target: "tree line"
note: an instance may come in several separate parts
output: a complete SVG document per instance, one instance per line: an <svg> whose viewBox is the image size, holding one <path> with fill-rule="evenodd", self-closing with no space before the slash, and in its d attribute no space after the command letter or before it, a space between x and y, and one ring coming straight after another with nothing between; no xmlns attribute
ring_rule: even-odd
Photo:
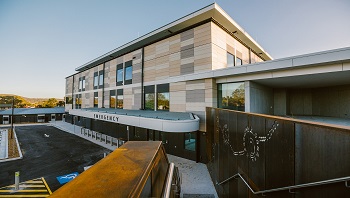
<svg viewBox="0 0 350 198"><path fill-rule="evenodd" d="M31 102L20 96L14 95L0 95L0 104L5 104L12 105L13 99L14 97L14 107L17 108L44 108L63 107L64 105L64 100L60 101L55 98L43 99L37 99L37 101L35 102Z"/></svg>

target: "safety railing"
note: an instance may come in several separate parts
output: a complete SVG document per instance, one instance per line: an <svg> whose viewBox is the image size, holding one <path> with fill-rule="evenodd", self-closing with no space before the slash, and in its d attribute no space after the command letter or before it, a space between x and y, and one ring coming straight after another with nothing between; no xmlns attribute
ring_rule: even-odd
<svg viewBox="0 0 350 198"><path fill-rule="evenodd" d="M163 192L163 198L167 198L180 197L181 185L180 186L181 181L177 167L175 167L174 163L170 163L167 175L167 177L165 185Z"/></svg>
<svg viewBox="0 0 350 198"><path fill-rule="evenodd" d="M350 176L346 177L336 178L334 179L324 180L316 182L307 183L289 186L271 189L259 191L254 191L250 185L248 183L242 176L242 175L238 173L220 182L216 182L216 185L221 185L225 183L234 178L235 179L241 178L241 179L253 194L263 194L275 192L279 191L283 191L287 190L291 193L295 193L291 190L297 189L315 186L323 185L341 182L345 182L345 187L350 188Z"/></svg>

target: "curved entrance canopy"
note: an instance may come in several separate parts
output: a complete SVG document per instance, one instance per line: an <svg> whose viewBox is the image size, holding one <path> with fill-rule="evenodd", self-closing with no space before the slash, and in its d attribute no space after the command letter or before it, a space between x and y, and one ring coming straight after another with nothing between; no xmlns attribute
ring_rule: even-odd
<svg viewBox="0 0 350 198"><path fill-rule="evenodd" d="M75 109L69 110L69 114L88 118L121 124L138 127L149 129L157 130L165 132L191 132L199 130L199 117L191 113L179 112L148 111L140 110L131 110L115 109L93 108L87 109Z"/></svg>

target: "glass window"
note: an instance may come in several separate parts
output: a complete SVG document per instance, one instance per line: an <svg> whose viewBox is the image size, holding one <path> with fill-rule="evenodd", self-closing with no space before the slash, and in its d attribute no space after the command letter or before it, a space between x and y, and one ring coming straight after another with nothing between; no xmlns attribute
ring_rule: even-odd
<svg viewBox="0 0 350 198"><path fill-rule="evenodd" d="M95 92L94 95L94 107L97 108L98 106L98 92Z"/></svg>
<svg viewBox="0 0 350 198"><path fill-rule="evenodd" d="M83 90L82 89L82 80L79 80L79 91Z"/></svg>
<svg viewBox="0 0 350 198"><path fill-rule="evenodd" d="M237 57L236 60L236 65L242 65L242 59L241 59Z"/></svg>
<svg viewBox="0 0 350 198"><path fill-rule="evenodd" d="M227 52L227 67L231 67L235 65L234 63L235 57L235 56L230 53Z"/></svg>
<svg viewBox="0 0 350 198"><path fill-rule="evenodd" d="M100 71L99 80L99 86L103 86L104 78L103 71Z"/></svg>
<svg viewBox="0 0 350 198"><path fill-rule="evenodd" d="M155 96L155 94L153 93L146 93L145 96L145 109L148 110L154 110Z"/></svg>
<svg viewBox="0 0 350 198"><path fill-rule="evenodd" d="M66 100L65 99L66 104L72 104L73 102L72 97L67 97L65 98Z"/></svg>
<svg viewBox="0 0 350 198"><path fill-rule="evenodd" d="M169 102L170 96L169 92L165 93L158 93L157 96L157 110L162 110L169 111Z"/></svg>
<svg viewBox="0 0 350 198"><path fill-rule="evenodd" d="M196 149L196 133L194 132L190 132L192 133L187 133L183 134L185 135L184 141L186 142L184 142L185 148L186 150L195 151Z"/></svg>
<svg viewBox="0 0 350 198"><path fill-rule="evenodd" d="M218 87L218 106L219 108L230 109L234 110L245 111L245 91L244 84L243 82L241 83L233 83L219 84Z"/></svg>
<svg viewBox="0 0 350 198"><path fill-rule="evenodd" d="M117 89L117 93L116 91L117 95L116 104L116 108L123 109L123 89Z"/></svg>
<svg viewBox="0 0 350 198"><path fill-rule="evenodd" d="M109 107L112 108L116 108L116 99L115 90L111 90L110 93L110 103Z"/></svg>
<svg viewBox="0 0 350 198"><path fill-rule="evenodd" d="M76 96L75 94L75 108L77 109L81 109L82 101L81 94L77 94Z"/></svg>
<svg viewBox="0 0 350 198"><path fill-rule="evenodd" d="M117 82L119 82L123 81L123 69L118 69L117 72Z"/></svg>
<svg viewBox="0 0 350 198"><path fill-rule="evenodd" d="M132 66L128 66L130 67L126 67L125 70L125 80L132 80Z"/></svg>
<svg viewBox="0 0 350 198"><path fill-rule="evenodd" d="M153 85L148 85L150 86L145 86L144 89L144 101L143 108L146 110L155 110L155 86Z"/></svg>
<svg viewBox="0 0 350 198"><path fill-rule="evenodd" d="M98 86L98 75L95 75L94 78L94 88L97 88Z"/></svg>
<svg viewBox="0 0 350 198"><path fill-rule="evenodd" d="M85 91L85 77L82 81L82 90Z"/></svg>
<svg viewBox="0 0 350 198"><path fill-rule="evenodd" d="M123 95L118 95L117 98L117 107L115 108L123 109Z"/></svg>
<svg viewBox="0 0 350 198"><path fill-rule="evenodd" d="M166 84L161 84L157 85L157 110L169 111L169 102L170 98L169 89L169 85L168 83Z"/></svg>
<svg viewBox="0 0 350 198"><path fill-rule="evenodd" d="M122 83L123 81L123 68L121 68L117 70L117 83L120 82Z"/></svg>

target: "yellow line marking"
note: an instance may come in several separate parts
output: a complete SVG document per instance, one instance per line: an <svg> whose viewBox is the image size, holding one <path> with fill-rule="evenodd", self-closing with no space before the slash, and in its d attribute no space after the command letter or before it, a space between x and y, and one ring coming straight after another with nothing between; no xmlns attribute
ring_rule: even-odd
<svg viewBox="0 0 350 198"><path fill-rule="evenodd" d="M47 190L16 190L18 191L14 190L0 190L0 192L16 192L14 193L21 192L47 192Z"/></svg>
<svg viewBox="0 0 350 198"><path fill-rule="evenodd" d="M20 183L19 187L21 188L22 187L27 188L25 187L36 188L45 188L45 187L44 183L43 185L21 185ZM15 187L15 185L10 185L12 186L7 186L8 188L11 187Z"/></svg>
<svg viewBox="0 0 350 198"><path fill-rule="evenodd" d="M0 197L10 198L13 197L36 197L34 198L41 197L47 197L50 195L0 195Z"/></svg>
<svg viewBox="0 0 350 198"><path fill-rule="evenodd" d="M45 177L42 177L42 181L43 181L50 195L52 194L52 193L45 179L43 178Z"/></svg>
<svg viewBox="0 0 350 198"><path fill-rule="evenodd" d="M33 183L42 183L42 181L29 181L25 182L26 184Z"/></svg>

